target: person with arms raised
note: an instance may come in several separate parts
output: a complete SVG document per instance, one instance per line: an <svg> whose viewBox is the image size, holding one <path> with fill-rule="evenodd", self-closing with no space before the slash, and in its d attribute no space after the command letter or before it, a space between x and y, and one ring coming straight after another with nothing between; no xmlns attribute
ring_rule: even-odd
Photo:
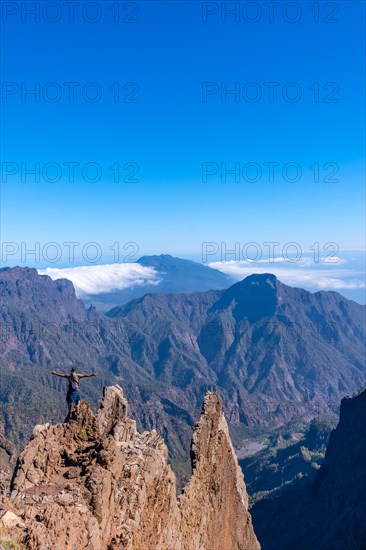
<svg viewBox="0 0 366 550"><path fill-rule="evenodd" d="M95 373L89 374L81 374L77 373L75 367L72 367L70 374L62 374L52 370L51 374L68 380L68 389L67 393L66 398L68 405L68 420L77 419L79 412L80 400L79 383L80 379L84 378L95 377L96 375Z"/></svg>

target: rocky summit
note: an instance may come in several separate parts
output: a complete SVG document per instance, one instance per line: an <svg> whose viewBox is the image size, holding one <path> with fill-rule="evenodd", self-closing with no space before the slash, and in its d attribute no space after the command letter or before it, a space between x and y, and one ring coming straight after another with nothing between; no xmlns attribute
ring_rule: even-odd
<svg viewBox="0 0 366 550"><path fill-rule="evenodd" d="M228 429L217 393L206 393L200 418L193 435L191 447L192 476L182 494L176 498L176 478L169 464L167 446L154 430L138 434L135 421L127 416L128 405L121 388L116 385L105 388L99 410L95 416L86 402L82 402L78 421L54 425L48 424L38 425L34 428L33 437L18 458L12 479L10 496L2 499L2 524L10 540L29 550L68 549L110 550L116 548L132 550L255 550L260 547L253 530L244 480L229 436Z"/></svg>

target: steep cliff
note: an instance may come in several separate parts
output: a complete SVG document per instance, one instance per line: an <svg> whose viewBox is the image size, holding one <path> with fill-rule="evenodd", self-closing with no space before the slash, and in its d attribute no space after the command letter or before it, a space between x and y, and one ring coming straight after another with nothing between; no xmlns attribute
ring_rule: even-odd
<svg viewBox="0 0 366 550"><path fill-rule="evenodd" d="M183 548L187 550L199 549L216 550L242 550L247 549L254 550L259 547L252 527L250 514L248 512L248 497L242 473L237 460L230 438L226 421L224 417L218 396L214 393L208 393L205 397L201 416L192 438L191 455L193 474L183 494L180 498L179 505L182 517L180 530L183 536Z"/></svg>
<svg viewBox="0 0 366 550"><path fill-rule="evenodd" d="M127 402L119 385L104 388L104 395L98 412L95 416L86 402L82 402L79 420L64 424L35 426L33 438L20 455L13 476L11 497L2 508L17 511L20 520L11 533L29 550L70 549L110 550L114 548L149 550L246 550L259 549L247 508L248 502L244 480L233 449L219 399L215 393L207 393L201 416L193 436L191 452L193 472L191 480L182 495L176 498L176 478L169 465L167 447L155 431L138 433L135 422L127 417Z"/></svg>
<svg viewBox="0 0 366 550"><path fill-rule="evenodd" d="M291 550L295 547L299 550L361 550L365 548L366 530L366 389L356 397L342 399L339 424L331 434L324 461L313 483L309 486L303 486L283 494L278 498L261 502L252 509L254 525L263 549L268 550Z"/></svg>

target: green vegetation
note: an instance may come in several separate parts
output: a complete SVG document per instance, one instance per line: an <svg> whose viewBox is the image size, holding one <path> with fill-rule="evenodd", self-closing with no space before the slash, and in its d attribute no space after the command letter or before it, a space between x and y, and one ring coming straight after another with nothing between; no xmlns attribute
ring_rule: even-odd
<svg viewBox="0 0 366 550"><path fill-rule="evenodd" d="M187 483L191 476L191 469L190 462L186 460L180 460L170 459L169 462L176 476L176 494L179 495Z"/></svg>
<svg viewBox="0 0 366 550"><path fill-rule="evenodd" d="M11 539L0 539L0 550L4 549L5 550L20 550L20 548L19 544Z"/></svg>
<svg viewBox="0 0 366 550"><path fill-rule="evenodd" d="M274 436L272 445L256 454L239 461L243 469L251 507L260 500L274 497L291 487L295 483L306 483L313 479L324 458L327 444L331 430L335 427L335 420L327 418L320 418L312 421L302 436L297 432L287 433L282 436Z"/></svg>

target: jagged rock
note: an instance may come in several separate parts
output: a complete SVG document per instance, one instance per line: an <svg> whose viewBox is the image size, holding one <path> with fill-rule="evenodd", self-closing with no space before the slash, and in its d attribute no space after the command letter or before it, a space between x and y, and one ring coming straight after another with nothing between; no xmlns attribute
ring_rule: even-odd
<svg viewBox="0 0 366 550"><path fill-rule="evenodd" d="M105 388L100 408L95 417L85 401L81 405L79 422L38 427L33 439L19 456L13 479L11 502L23 510L25 526L23 540L24 548L31 550L66 549L83 548L93 550L131 549L152 550L249 550L259 549L247 508L248 502L245 484L230 439L227 426L218 396L212 392L206 395L202 412L192 440L192 477L183 494L176 499L176 478L167 461L168 453L163 441L154 430L140 434L136 429L136 423L127 416L128 404L119 385Z"/></svg>
<svg viewBox="0 0 366 550"><path fill-rule="evenodd" d="M194 469L192 477L186 489L180 499L180 507L182 514L181 530L184 538L184 548L189 549L229 550L260 549L254 533L248 508L248 498L242 472L239 466L230 438L227 425L218 396L214 393L208 393L205 397L201 416L192 438L191 453L192 464Z"/></svg>

